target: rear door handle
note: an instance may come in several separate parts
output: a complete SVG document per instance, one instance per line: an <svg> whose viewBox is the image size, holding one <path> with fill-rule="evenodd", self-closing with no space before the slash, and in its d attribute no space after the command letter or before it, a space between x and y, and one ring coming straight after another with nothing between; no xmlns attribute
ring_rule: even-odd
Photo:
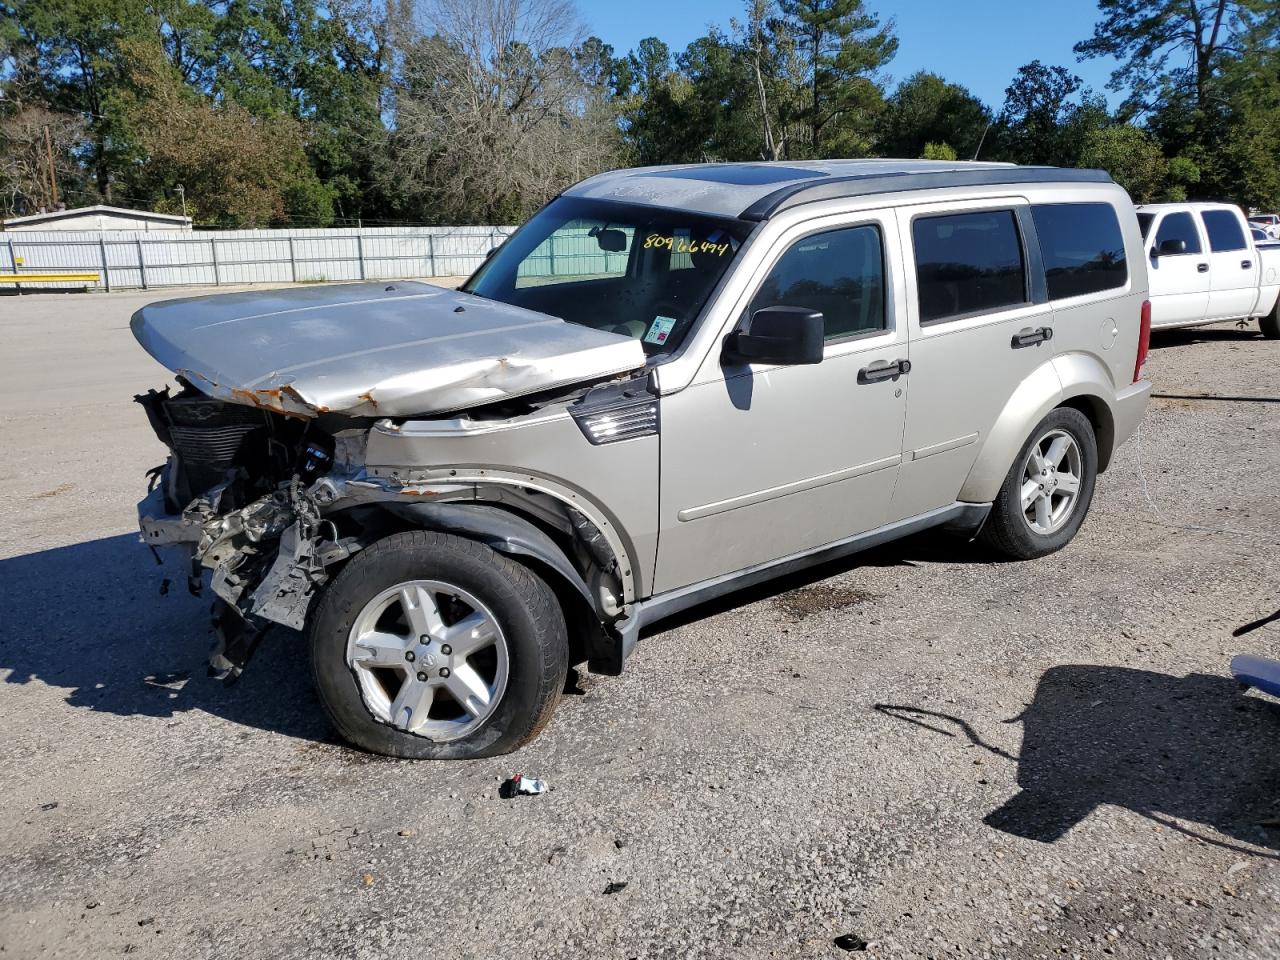
<svg viewBox="0 0 1280 960"><path fill-rule="evenodd" d="M868 384L888 380L895 380L900 376L910 372L911 364L909 360L903 359L897 361L876 363L858 370L858 384Z"/></svg>
<svg viewBox="0 0 1280 960"><path fill-rule="evenodd" d="M1248 260L1244 260L1241 264L1241 269L1251 269L1252 265L1252 261Z"/></svg>
<svg viewBox="0 0 1280 960"><path fill-rule="evenodd" d="M1053 328L1045 327L1040 327L1033 330L1029 328L1024 329L1012 337L1011 346L1015 349L1035 345L1053 338Z"/></svg>
<svg viewBox="0 0 1280 960"><path fill-rule="evenodd" d="M1202 263L1197 265L1197 271L1200 273L1205 273L1209 271L1209 265L1206 263Z"/></svg>

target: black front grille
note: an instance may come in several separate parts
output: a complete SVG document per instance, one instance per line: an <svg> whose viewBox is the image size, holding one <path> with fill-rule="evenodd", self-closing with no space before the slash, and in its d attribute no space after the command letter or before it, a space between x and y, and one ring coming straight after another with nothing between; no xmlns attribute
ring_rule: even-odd
<svg viewBox="0 0 1280 960"><path fill-rule="evenodd" d="M227 467L234 464L247 436L257 430L265 430L268 424L265 413L254 408L206 398L178 397L168 401L165 407L170 426L170 434L176 454L190 462Z"/></svg>
<svg viewBox="0 0 1280 960"><path fill-rule="evenodd" d="M172 426L170 431L175 451L188 462L218 465L232 465L247 435L261 428L261 424L243 424L211 428L197 427Z"/></svg>
<svg viewBox="0 0 1280 960"><path fill-rule="evenodd" d="M180 498L194 497L223 480L230 468L260 461L265 457L270 431L269 414L255 408L202 397L179 397L168 400L163 407L169 424L169 434L178 467L177 490Z"/></svg>

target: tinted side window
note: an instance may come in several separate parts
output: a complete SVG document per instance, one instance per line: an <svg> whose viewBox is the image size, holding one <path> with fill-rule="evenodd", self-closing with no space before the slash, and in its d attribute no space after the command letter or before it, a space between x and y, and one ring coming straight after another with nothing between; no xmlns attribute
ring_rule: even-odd
<svg viewBox="0 0 1280 960"><path fill-rule="evenodd" d="M1151 227L1155 219L1155 215L1150 213L1139 213L1138 218L1142 237L1145 239L1149 236Z"/></svg>
<svg viewBox="0 0 1280 960"><path fill-rule="evenodd" d="M1105 203L1035 205L1031 209L1044 263L1049 299L1055 300L1123 287L1128 277L1123 237L1114 207Z"/></svg>
<svg viewBox="0 0 1280 960"><path fill-rule="evenodd" d="M1224 210L1203 210L1201 216L1209 238L1211 251L1218 252L1247 249L1247 242L1237 217L1234 213Z"/></svg>
<svg viewBox="0 0 1280 960"><path fill-rule="evenodd" d="M1009 209L918 218L912 223L921 324L1027 303L1026 278L1022 247L1014 213Z"/></svg>
<svg viewBox="0 0 1280 960"><path fill-rule="evenodd" d="M1197 254L1201 252L1201 245L1198 232L1191 214L1186 212L1179 212L1165 216L1161 222L1155 240L1155 249L1159 249L1162 244L1169 240L1183 240L1186 244L1185 254Z"/></svg>
<svg viewBox="0 0 1280 960"><path fill-rule="evenodd" d="M800 306L820 311L824 314L826 339L834 339L885 329L885 299L882 242L879 229L873 225L862 225L805 237L791 245L774 266L752 300L750 312L773 305Z"/></svg>

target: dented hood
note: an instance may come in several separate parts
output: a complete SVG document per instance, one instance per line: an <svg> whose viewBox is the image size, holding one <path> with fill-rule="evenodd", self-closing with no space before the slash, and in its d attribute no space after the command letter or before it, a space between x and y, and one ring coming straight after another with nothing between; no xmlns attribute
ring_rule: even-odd
<svg viewBox="0 0 1280 960"><path fill-rule="evenodd" d="M131 326L137 340L154 358L210 396L303 416L332 412L363 416L403 416L440 413L640 369L646 360L641 344L632 338L565 322L558 318L420 282L383 282L306 287L237 293L165 301L147 305L133 316Z"/></svg>

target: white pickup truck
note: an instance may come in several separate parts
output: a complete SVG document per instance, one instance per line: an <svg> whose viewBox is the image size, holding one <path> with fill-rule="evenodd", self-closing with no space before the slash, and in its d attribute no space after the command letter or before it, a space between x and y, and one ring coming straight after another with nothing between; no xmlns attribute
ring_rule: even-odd
<svg viewBox="0 0 1280 960"><path fill-rule="evenodd" d="M1183 327L1225 320L1258 318L1263 335L1280 339L1280 243L1255 244L1242 211L1233 205L1206 203L1170 203L1137 206L1137 213L1148 256L1152 329Z"/></svg>

